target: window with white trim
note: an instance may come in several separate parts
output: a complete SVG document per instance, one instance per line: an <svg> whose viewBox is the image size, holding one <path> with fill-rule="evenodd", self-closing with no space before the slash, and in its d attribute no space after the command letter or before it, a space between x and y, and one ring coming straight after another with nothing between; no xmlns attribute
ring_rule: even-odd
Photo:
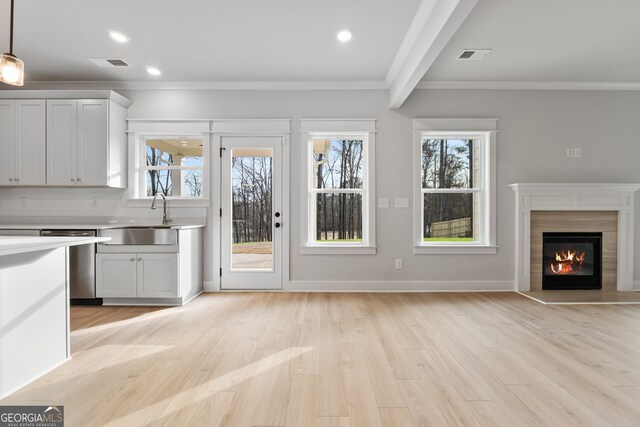
<svg viewBox="0 0 640 427"><path fill-rule="evenodd" d="M209 207L210 185L210 121L154 120L129 120L128 122L129 156L128 198L126 202L128 206L146 206L156 194L161 193L166 195L172 206L197 207Z"/></svg>
<svg viewBox="0 0 640 427"><path fill-rule="evenodd" d="M141 137L141 149L145 152L141 157L141 174L139 194L145 197L152 197L161 192L168 197L185 198L202 198L204 194L204 144L202 135L191 135L193 136L170 137Z"/></svg>
<svg viewBox="0 0 640 427"><path fill-rule="evenodd" d="M350 124L348 120L335 123L335 131L331 131L331 121L303 121L303 150L304 161L306 209L304 220L303 253L375 253L375 214L373 206L374 197L372 180L370 179L374 152L374 121L363 129L362 120Z"/></svg>
<svg viewBox="0 0 640 427"><path fill-rule="evenodd" d="M415 145L415 232L416 236L415 253L495 253L495 200L493 162L495 138L495 120L481 121L482 129L491 128L493 123L493 130L470 130L470 125L478 124L478 119L469 119L471 123L465 123L465 119L416 119L413 126L416 131Z"/></svg>

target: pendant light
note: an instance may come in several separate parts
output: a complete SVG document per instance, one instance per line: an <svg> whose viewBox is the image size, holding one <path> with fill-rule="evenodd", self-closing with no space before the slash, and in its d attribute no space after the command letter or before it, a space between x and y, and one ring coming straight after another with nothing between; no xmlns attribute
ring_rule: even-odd
<svg viewBox="0 0 640 427"><path fill-rule="evenodd" d="M13 32L14 10L14 0L11 0L10 33L10 40L9 53L4 53L0 58L0 82L16 86L23 86L24 82L24 65L23 61L13 55Z"/></svg>

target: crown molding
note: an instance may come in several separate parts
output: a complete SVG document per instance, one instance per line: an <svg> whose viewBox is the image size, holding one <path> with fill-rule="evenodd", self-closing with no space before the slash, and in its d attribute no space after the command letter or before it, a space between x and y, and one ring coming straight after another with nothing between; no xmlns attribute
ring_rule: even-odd
<svg viewBox="0 0 640 427"><path fill-rule="evenodd" d="M255 91L284 90L381 90L388 90L387 84L382 80L360 80L356 81L34 81L26 82L22 90L45 89L71 89L76 90L80 89L125 90L251 90Z"/></svg>
<svg viewBox="0 0 640 427"><path fill-rule="evenodd" d="M636 91L640 90L640 82L547 82L525 81L422 81L417 85L416 89L466 89L489 90L558 90L595 91Z"/></svg>

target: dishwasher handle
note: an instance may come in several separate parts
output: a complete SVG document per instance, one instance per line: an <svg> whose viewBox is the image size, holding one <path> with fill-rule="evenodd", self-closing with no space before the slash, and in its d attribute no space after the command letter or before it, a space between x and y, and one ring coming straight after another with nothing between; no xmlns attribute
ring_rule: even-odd
<svg viewBox="0 0 640 427"><path fill-rule="evenodd" d="M96 232L92 230L79 230L75 231L75 230L70 231L66 230L42 230L40 234L41 236L50 237L96 237Z"/></svg>

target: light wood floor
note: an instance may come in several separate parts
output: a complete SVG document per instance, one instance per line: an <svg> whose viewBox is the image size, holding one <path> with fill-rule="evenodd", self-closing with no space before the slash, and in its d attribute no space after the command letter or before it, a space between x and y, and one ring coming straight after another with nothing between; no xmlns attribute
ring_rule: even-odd
<svg viewBox="0 0 640 427"><path fill-rule="evenodd" d="M545 306L516 293L395 294L277 293L205 294L183 308L152 309L140 308L76 307L72 311L74 359L0 403L5 404L64 403L68 426L106 425L229 426L391 426L462 425L513 426L538 425L561 426L640 426L640 309L633 305L603 305Z"/></svg>

